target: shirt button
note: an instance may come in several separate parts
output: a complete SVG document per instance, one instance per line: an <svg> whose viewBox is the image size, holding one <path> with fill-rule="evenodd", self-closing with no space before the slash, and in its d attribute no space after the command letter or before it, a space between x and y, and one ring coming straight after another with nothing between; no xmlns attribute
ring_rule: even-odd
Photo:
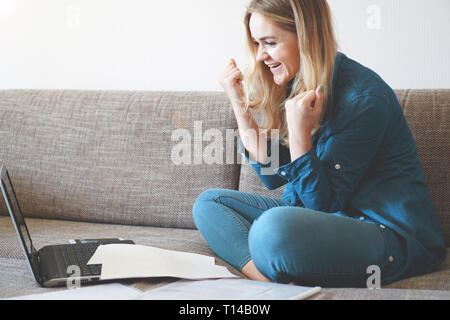
<svg viewBox="0 0 450 320"><path fill-rule="evenodd" d="M363 217L358 218L362 221L366 219Z"/></svg>
<svg viewBox="0 0 450 320"><path fill-rule="evenodd" d="M394 257L393 256L389 256L388 260L389 258L389 262L392 262L390 263L394 262Z"/></svg>
<svg viewBox="0 0 450 320"><path fill-rule="evenodd" d="M336 164L335 167L336 170L340 170L341 169L341 165L340 164Z"/></svg>
<svg viewBox="0 0 450 320"><path fill-rule="evenodd" d="M382 229L386 229L386 226L385 226L381 224L380 227Z"/></svg>
<svg viewBox="0 0 450 320"><path fill-rule="evenodd" d="M286 176L286 172L285 171L281 171L280 173L282 176Z"/></svg>

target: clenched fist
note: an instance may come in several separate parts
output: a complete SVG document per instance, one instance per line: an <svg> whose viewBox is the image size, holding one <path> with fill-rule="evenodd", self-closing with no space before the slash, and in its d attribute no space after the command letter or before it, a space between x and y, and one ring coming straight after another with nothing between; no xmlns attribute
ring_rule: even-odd
<svg viewBox="0 0 450 320"><path fill-rule="evenodd" d="M323 90L323 86L319 86L315 91L311 90L300 94L285 103L286 119L289 133L305 133L309 132L319 123L324 107Z"/></svg>
<svg viewBox="0 0 450 320"><path fill-rule="evenodd" d="M229 64L221 75L219 79L219 83L220 83L231 102L233 106L242 106L244 102L244 92L242 87L243 75L237 66L235 60L231 59Z"/></svg>

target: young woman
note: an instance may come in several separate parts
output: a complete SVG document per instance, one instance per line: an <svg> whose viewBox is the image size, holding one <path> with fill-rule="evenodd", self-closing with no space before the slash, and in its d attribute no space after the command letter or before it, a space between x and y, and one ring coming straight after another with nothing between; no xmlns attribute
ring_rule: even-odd
<svg viewBox="0 0 450 320"><path fill-rule="evenodd" d="M392 89L374 72L337 51L329 7L326 0L252 0L244 19L251 62L245 77L232 59L219 80L234 108L244 154L268 189L286 186L281 200L233 190L212 189L202 192L193 206L194 221L205 240L216 253L251 279L328 287L364 287L370 275L367 270L380 270L382 285L399 279L432 271L445 259L446 252L436 214L426 185L413 138L397 98ZM279 159L271 159L271 150L278 150ZM271 174L262 170L276 167ZM277 140L273 138L272 132L279 132Z"/></svg>

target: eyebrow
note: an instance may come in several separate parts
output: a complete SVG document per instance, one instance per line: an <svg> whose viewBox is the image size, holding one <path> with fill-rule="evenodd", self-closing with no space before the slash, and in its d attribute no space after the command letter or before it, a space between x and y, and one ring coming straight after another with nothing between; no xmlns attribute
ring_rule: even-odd
<svg viewBox="0 0 450 320"><path fill-rule="evenodd" d="M263 41L270 39L275 39L275 37L271 36L266 36L264 37L263 37L258 40ZM256 39L252 37L252 40L255 41L256 41Z"/></svg>

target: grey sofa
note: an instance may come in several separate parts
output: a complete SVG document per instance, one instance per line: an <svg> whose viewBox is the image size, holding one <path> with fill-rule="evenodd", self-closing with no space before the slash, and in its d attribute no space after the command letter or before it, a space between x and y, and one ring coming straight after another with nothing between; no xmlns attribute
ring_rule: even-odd
<svg viewBox="0 0 450 320"><path fill-rule="evenodd" d="M69 239L122 237L142 244L215 256L218 264L227 266L232 273L244 276L213 254L196 229L192 217L192 206L197 196L204 190L210 188L226 188L279 197L283 190L267 191L249 165L236 155L236 139L230 139L237 128L232 110L225 95L217 92L160 92L41 90L0 90L0 157L9 170L35 246L39 248L47 244L66 243ZM437 210L447 247L450 243L450 89L434 90L395 90L414 134L425 175ZM326 288L310 299L450 299L450 257L444 264L432 274L403 280L377 290L361 289ZM4 204L0 200L0 298L4 298L65 289L61 288L41 288L32 278ZM170 278L121 281L127 285L146 290L172 282ZM214 155L210 150L213 142L217 143Z"/></svg>

